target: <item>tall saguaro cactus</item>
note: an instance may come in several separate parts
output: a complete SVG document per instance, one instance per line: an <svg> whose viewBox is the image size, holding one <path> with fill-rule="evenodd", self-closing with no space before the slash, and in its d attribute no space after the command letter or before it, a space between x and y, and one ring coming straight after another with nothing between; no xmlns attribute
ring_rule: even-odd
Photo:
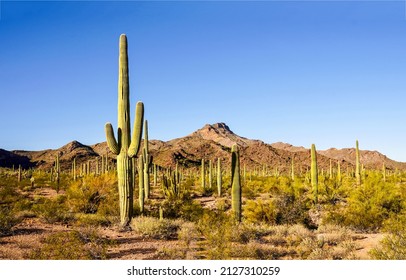
<svg viewBox="0 0 406 280"><path fill-rule="evenodd" d="M144 165L143 169L144 177L144 186L145 198L148 199L150 195L150 184L149 175L150 175L149 171L149 167L151 163L151 155L149 154L148 135L148 123L146 119L144 122L144 145L143 149Z"/></svg>
<svg viewBox="0 0 406 280"><path fill-rule="evenodd" d="M206 185L205 174L206 176L205 169L205 161L203 157L201 164L201 182L203 193L206 189Z"/></svg>
<svg viewBox="0 0 406 280"><path fill-rule="evenodd" d="M312 144L311 149L311 184L313 189L314 197L314 203L317 204L318 202L318 177L317 160L316 149L315 144Z"/></svg>
<svg viewBox="0 0 406 280"><path fill-rule="evenodd" d="M232 188L231 192L232 200L232 210L236 221L241 222L241 207L242 209L241 202L241 196L242 196L240 176L240 167L239 150L237 144L233 144L231 151L232 155L231 164L231 178Z"/></svg>
<svg viewBox="0 0 406 280"><path fill-rule="evenodd" d="M139 150L140 146L142 132L144 111L144 107L142 102L138 102L136 106L135 120L132 137L131 138L130 123L129 83L127 43L127 38L125 34L120 35L119 52L119 68L118 91L118 126L117 141L114 135L113 128L110 123L106 123L105 129L108 147L113 154L117 155L117 165L118 183L120 210L120 223L123 228L127 227L131 220L133 213L133 199L132 164L131 158L136 156Z"/></svg>
<svg viewBox="0 0 406 280"><path fill-rule="evenodd" d="M217 169L217 184L218 196L221 197L222 193L222 177L221 164L221 160L222 159L218 158Z"/></svg>
<svg viewBox="0 0 406 280"><path fill-rule="evenodd" d="M356 168L355 172L356 180L357 185L361 185L361 173L360 162L359 145L358 140L356 140Z"/></svg>

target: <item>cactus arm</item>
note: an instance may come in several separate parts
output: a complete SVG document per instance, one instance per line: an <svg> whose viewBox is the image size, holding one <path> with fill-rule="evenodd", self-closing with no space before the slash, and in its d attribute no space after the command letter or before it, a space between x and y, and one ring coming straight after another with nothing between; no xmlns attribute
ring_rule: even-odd
<svg viewBox="0 0 406 280"><path fill-rule="evenodd" d="M128 152L128 154L130 158L136 156L140 148L141 139L143 127L144 110L144 106L142 102L137 102L136 107L135 119L134 124L132 137L130 146Z"/></svg>
<svg viewBox="0 0 406 280"><path fill-rule="evenodd" d="M105 128L106 137L108 146L110 150L113 154L118 155L120 151L120 148L115 138L112 125L110 124L112 123L106 123Z"/></svg>

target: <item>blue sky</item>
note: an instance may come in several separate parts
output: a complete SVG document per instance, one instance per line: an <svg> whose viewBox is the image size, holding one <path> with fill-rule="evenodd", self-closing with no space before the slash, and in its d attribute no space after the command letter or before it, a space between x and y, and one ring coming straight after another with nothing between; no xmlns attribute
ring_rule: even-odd
<svg viewBox="0 0 406 280"><path fill-rule="evenodd" d="M27 2L1 1L0 40L0 148L35 150L59 147L75 139L87 145L105 141L104 124L110 121L116 129L117 117L118 38L121 33L127 33L129 45L131 102L133 115L136 101L141 100L145 103L145 116L149 122L150 139L168 140L189 134L207 123L226 122L236 134L270 143L280 141L307 148L314 142L318 149L353 147L357 138L361 149L377 150L398 161L406 161L406 18L404 1L152 1L102 2L92 1L31 1Z"/></svg>

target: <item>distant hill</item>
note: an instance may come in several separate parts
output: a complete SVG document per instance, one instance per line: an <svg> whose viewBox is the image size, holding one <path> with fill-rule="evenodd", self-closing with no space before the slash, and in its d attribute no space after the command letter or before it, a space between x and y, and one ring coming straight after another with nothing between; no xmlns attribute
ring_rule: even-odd
<svg viewBox="0 0 406 280"><path fill-rule="evenodd" d="M289 172L293 158L297 172L304 171L310 167L310 150L303 147L296 147L289 144L280 142L272 144L267 144L262 141L250 139L237 135L224 123L217 123L212 125L208 124L196 131L186 136L168 141L153 140L149 142L149 147L155 163L164 167L174 167L176 163L186 167L199 167L202 159L215 161L220 157L225 166L230 166L230 148L236 142L240 147L241 163L249 169L266 167L269 171L277 168L279 172ZM54 163L57 154L59 155L62 169L70 169L74 157L78 164L89 161L95 161L102 156L108 155L111 161L116 157L109 151L106 142L99 143L89 146L73 141L58 149L38 151L8 151L0 149L0 166L7 167L20 164L25 168L34 167L48 170ZM318 151L318 164L321 169L328 170L331 162L335 166L339 160L342 168L353 167L355 160L355 148L349 148L340 150L332 148L324 151ZM395 169L406 170L406 163L397 162L376 151L365 151L360 151L362 165L368 168L381 169L384 162L388 169Z"/></svg>

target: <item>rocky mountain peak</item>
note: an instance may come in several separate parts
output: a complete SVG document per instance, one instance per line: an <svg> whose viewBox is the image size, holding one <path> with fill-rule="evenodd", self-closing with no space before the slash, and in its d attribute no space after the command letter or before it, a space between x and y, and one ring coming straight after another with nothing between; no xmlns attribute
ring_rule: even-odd
<svg viewBox="0 0 406 280"><path fill-rule="evenodd" d="M225 123L220 122L220 123L211 124L207 124L202 128L196 131L189 135L190 136L213 141L223 146L230 147L235 143L239 145L244 147L253 142L254 141L237 135L233 132L230 129Z"/></svg>

